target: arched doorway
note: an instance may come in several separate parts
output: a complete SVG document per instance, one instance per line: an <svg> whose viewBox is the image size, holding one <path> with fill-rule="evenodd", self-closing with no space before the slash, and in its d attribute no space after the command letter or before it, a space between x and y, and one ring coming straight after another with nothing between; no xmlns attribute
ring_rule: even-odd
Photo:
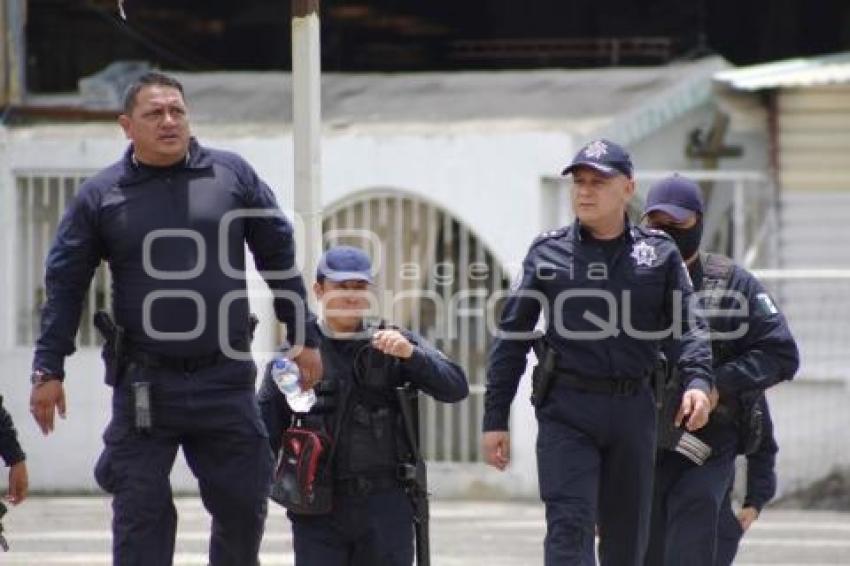
<svg viewBox="0 0 850 566"><path fill-rule="evenodd" d="M380 297L378 307L381 317L419 333L466 369L470 385L470 397L458 405L443 405L425 397L420 406L420 422L426 458L432 461L477 462L481 460L479 441L482 419L486 359L492 338L491 328L499 309L487 312L488 299L495 293L507 290L510 276L472 229L446 210L417 196L389 189L362 192L340 201L326 212L323 223L324 245L347 244L363 247L369 251L377 268L376 295Z"/></svg>

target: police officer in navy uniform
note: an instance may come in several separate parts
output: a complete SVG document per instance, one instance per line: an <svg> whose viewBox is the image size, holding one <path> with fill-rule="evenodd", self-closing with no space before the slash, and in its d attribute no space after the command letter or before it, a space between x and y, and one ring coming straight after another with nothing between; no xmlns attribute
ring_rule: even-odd
<svg viewBox="0 0 850 566"><path fill-rule="evenodd" d="M712 335L713 365L716 386L711 393L713 411L709 424L695 436L711 447L711 456L701 466L673 451L661 450L656 467L656 479L650 547L645 562L647 566L715 565L718 517L734 471L734 461L740 445L740 435L749 432L748 417L765 389L794 376L799 364L798 350L784 317L759 281L750 273L723 256L699 253L702 230L703 201L699 185L684 177L675 175L656 183L648 193L645 211L649 225L667 232L674 240L686 262L698 296L698 302L706 312ZM666 349L670 360L686 354L673 343Z"/></svg>
<svg viewBox="0 0 850 566"><path fill-rule="evenodd" d="M180 447L199 484L202 501L213 518L208 559L213 566L248 566L256 564L264 525L273 461L255 395L256 366L249 356L250 329L245 272L245 242L253 253L255 264L277 295L274 307L292 342L304 347L296 358L308 383L322 377L316 336L310 336L303 280L294 267L293 227L280 211L271 190L239 155L203 147L191 135L182 86L174 78L154 72L142 76L128 90L119 122L131 143L122 159L86 180L64 215L47 260L45 303L33 362L31 410L44 435L53 431L55 412L65 418L64 359L75 351L74 342L89 284L100 260L108 260L113 282L112 308L118 328L107 337L113 342L103 353L108 362L107 380L113 387L112 418L103 436L105 446L94 473L100 485L113 496L113 557L120 566L164 566L172 563L177 518L168 477Z"/></svg>
<svg viewBox="0 0 850 566"><path fill-rule="evenodd" d="M571 199L577 219L572 225L543 234L532 243L513 293L506 302L489 363L485 401L483 448L487 463L503 470L509 462L509 408L526 365L526 356L535 339L533 331L542 311L546 320L543 351L554 351L554 379L546 398L537 400L538 439L537 450L540 493L546 507L545 565L593 564L594 525L599 524L601 562L606 565L641 565L647 542L651 497L656 415L650 378L658 361L660 341L675 332L684 354L677 360L687 387L677 419L691 431L702 427L708 418L711 356L702 320L688 310L692 289L677 248L667 234L631 224L624 213L635 189L631 159L622 146L600 139L581 149L563 173L572 175Z"/></svg>
<svg viewBox="0 0 850 566"><path fill-rule="evenodd" d="M775 465L778 446L773 431L773 425L767 400L762 396L759 400L763 423L762 438L756 451L746 456L746 491L741 511L736 516L731 503L731 495L734 479L731 483L721 506L718 524L718 536L715 566L731 566L737 553L741 538L759 517L763 508L775 495L777 484Z"/></svg>
<svg viewBox="0 0 850 566"><path fill-rule="evenodd" d="M413 562L413 514L410 501L400 482L399 465L411 449L402 430L394 388L408 384L442 402L455 403L468 396L468 386L463 370L419 336L406 330L386 326L370 330L364 318L370 305L369 296L372 279L370 259L361 249L338 245L325 252L319 263L314 291L321 305L321 320L314 324L321 333L320 349L324 370L321 389L333 391L330 412L319 411L319 402L307 417L337 443L332 456L333 499L331 513L312 515L287 512L292 524L296 566L410 566ZM280 434L291 422L292 414L283 395L267 371L259 393L260 405L274 452L280 450ZM379 377L364 378L357 368L384 367Z"/></svg>

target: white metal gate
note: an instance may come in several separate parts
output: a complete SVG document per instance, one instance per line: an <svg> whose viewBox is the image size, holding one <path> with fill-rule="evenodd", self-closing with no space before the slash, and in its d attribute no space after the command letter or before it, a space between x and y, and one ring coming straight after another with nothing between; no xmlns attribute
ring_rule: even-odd
<svg viewBox="0 0 850 566"><path fill-rule="evenodd" d="M509 287L509 278L492 254L468 227L443 209L418 198L387 190L362 194L338 204L326 213L323 228L326 246L342 243L364 247L372 256L377 271L376 292L381 316L421 334L464 368L469 378L471 396L461 404L445 405L426 398L422 400L420 421L426 457L431 461L476 462L481 460L479 437L482 418L486 359L491 339L488 327L496 313L488 313L486 306L491 294Z"/></svg>
<svg viewBox="0 0 850 566"><path fill-rule="evenodd" d="M15 269L16 273L16 304L15 337L17 345L30 346L36 341L39 331L40 312L46 298L44 284L45 262L62 216L88 173L83 171L15 171L17 222ZM109 272L103 264L97 270L84 302L80 328L77 338L78 346L94 346L101 342L93 327L92 314L98 309L109 308L111 287Z"/></svg>

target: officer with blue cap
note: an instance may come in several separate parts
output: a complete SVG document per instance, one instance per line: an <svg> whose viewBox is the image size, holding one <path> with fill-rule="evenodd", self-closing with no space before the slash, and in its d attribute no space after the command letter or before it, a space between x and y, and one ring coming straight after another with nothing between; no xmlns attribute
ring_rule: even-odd
<svg viewBox="0 0 850 566"><path fill-rule="evenodd" d="M697 430L707 422L712 383L711 356L703 320L691 308L692 288L676 246L664 232L630 224L625 211L635 191L631 158L622 146L601 138L585 145L562 172L572 176L571 200L576 219L571 225L542 234L531 244L511 296L507 299L489 361L485 399L483 446L486 462L503 471L510 461L508 428L510 407L525 369L527 352L534 347L538 362L533 374L533 397L538 425L537 451L540 493L546 509L545 565L592 564L595 525L599 527L601 563L607 566L642 565L648 538L655 447L656 413L651 378L657 366L661 342L673 334L682 353L677 362L687 387L676 420L689 430ZM539 337L534 331L542 312L546 321L545 332Z"/></svg>
<svg viewBox="0 0 850 566"><path fill-rule="evenodd" d="M766 389L782 381L792 379L799 365L798 349L784 317L769 294L755 276L723 255L699 252L703 229L704 205L701 190L694 181L679 175L673 175L658 182L648 192L645 210L647 224L670 235L684 258L696 291L697 302L707 318L711 332L712 364L715 386L711 391L712 413L707 426L695 433L696 438L710 448L710 456L704 461L692 460L673 450L662 449L657 459L650 545L645 562L646 566L715 566L718 535L718 519L733 475L736 453L753 454L765 441ZM665 346L666 358L674 362L687 354L677 342Z"/></svg>
<svg viewBox="0 0 850 566"><path fill-rule="evenodd" d="M459 402L469 394L464 370L415 333L383 322L371 324L367 317L371 305L372 265L368 254L353 246L335 246L326 251L319 261L313 290L320 304L320 318L314 325L321 336L320 349L324 375L316 389L320 400L303 419L306 425L331 437L330 467L332 499L330 509L314 514L288 507L288 516L292 525L296 566L412 566L414 554L414 512L405 478L415 448L404 432L404 412L396 392L399 387L410 387L445 403ZM267 369L259 394L259 402L274 453L281 452L281 435L294 416ZM427 521L427 517L415 517L416 521Z"/></svg>

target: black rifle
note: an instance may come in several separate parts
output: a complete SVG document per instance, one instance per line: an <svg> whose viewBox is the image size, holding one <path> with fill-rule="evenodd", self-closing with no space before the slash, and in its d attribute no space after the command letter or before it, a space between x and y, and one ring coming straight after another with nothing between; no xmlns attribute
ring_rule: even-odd
<svg viewBox="0 0 850 566"><path fill-rule="evenodd" d="M411 500L414 512L414 520L416 551L416 566L430 566L429 506L427 480L427 468L419 446L418 412L418 391L409 385L402 387L397 387L396 392L405 431L410 446L413 462L401 464L400 478Z"/></svg>

